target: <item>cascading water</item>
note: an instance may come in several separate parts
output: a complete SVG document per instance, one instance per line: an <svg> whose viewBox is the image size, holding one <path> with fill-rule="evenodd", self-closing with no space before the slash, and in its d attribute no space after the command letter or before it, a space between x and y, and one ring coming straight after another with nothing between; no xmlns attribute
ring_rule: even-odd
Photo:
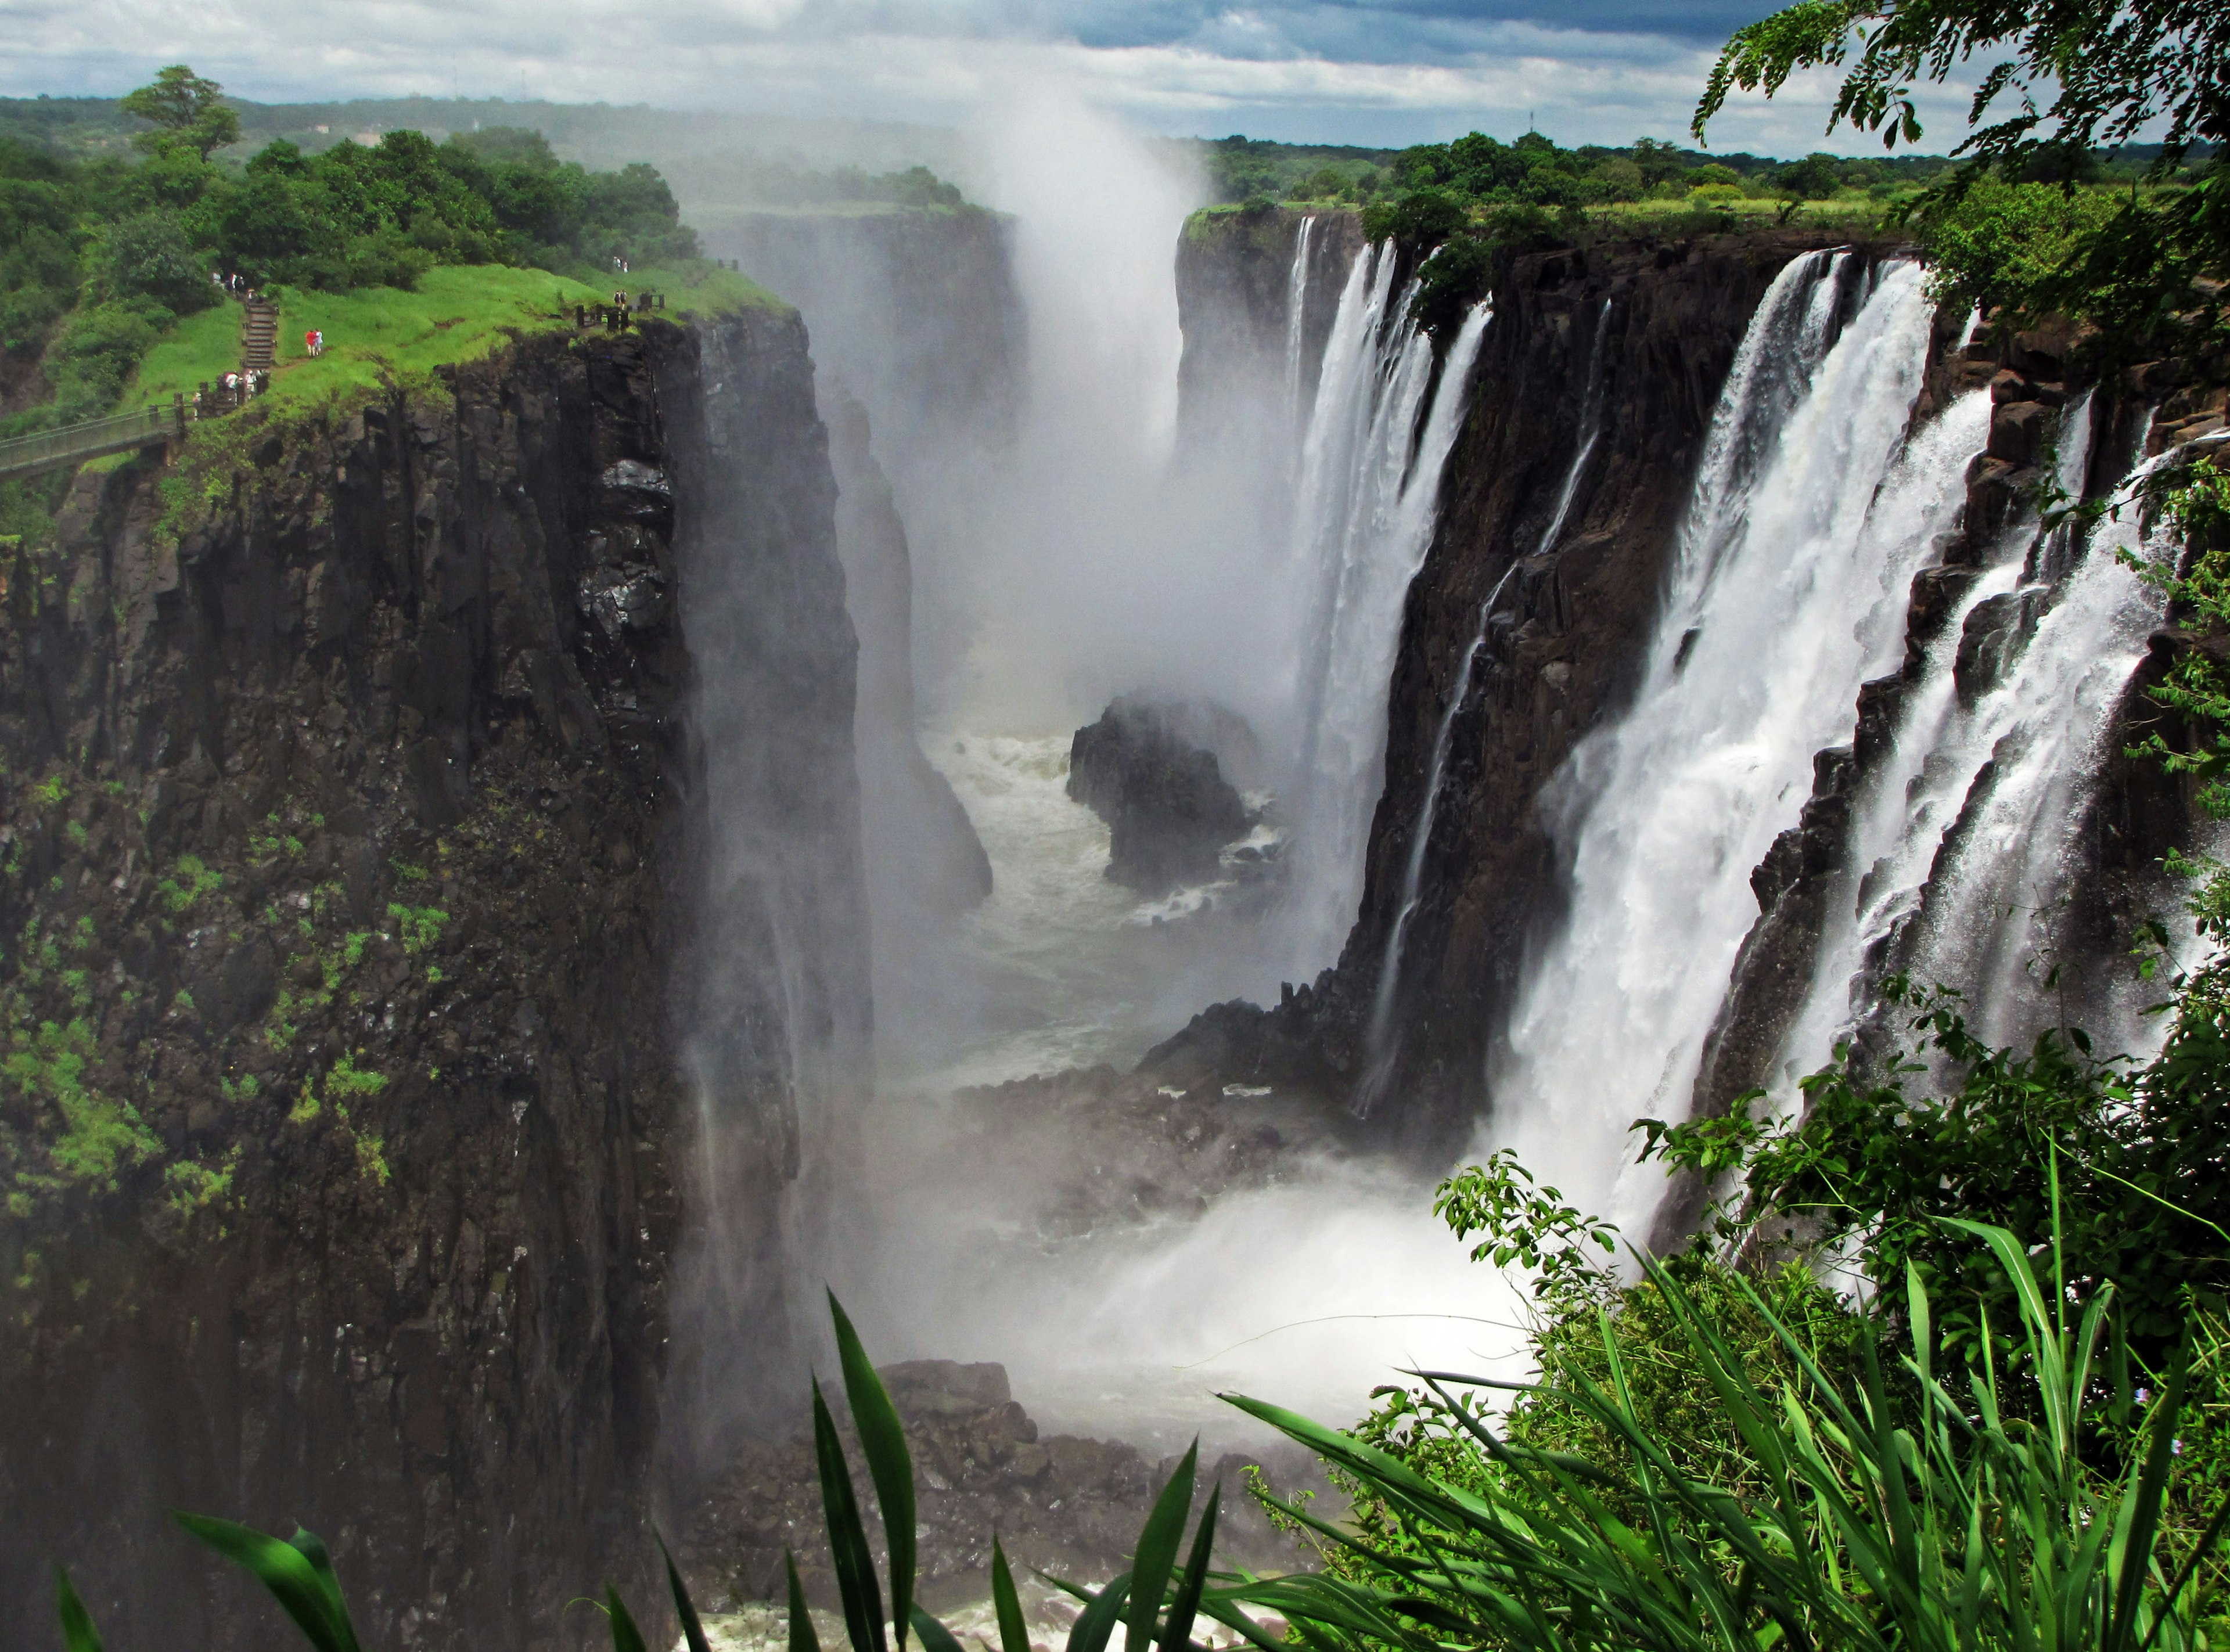
<svg viewBox="0 0 2230 1652"><path fill-rule="evenodd" d="M1514 558L1484 600L1473 640L1465 652L1435 735L1419 819L1413 829L1401 897L1382 959L1366 1038L1364 1073L1352 1104L1358 1115L1367 1115L1389 1079L1397 1048L1391 1036L1393 1013L1398 993L1402 945L1419 899L1423 868L1436 817L1441 784L1458 715L1467 700L1479 659L1485 648L1498 601L1524 558ZM1531 554L1536 557L1548 554L1560 540L1581 479L1602 436L1603 352L1611 307L1606 299L1597 317L1582 402L1579 441L1561 484L1550 520Z"/></svg>
<svg viewBox="0 0 2230 1652"><path fill-rule="evenodd" d="M1305 353L1305 312L1310 269L1310 249L1316 218L1305 215L1297 228L1295 250L1288 282L1285 376L1286 405L1292 428L1298 429L1302 414L1301 396Z"/></svg>
<svg viewBox="0 0 2230 1652"><path fill-rule="evenodd" d="M1813 254L1782 273L1754 317L1715 415L1639 694L1625 717L1578 748L1550 795L1572 865L1568 921L1535 962L1489 1075L1503 1138L1576 1203L1640 1231L1658 1186L1621 1184L1629 1122L1652 1109L1685 1115L1703 1042L1756 910L1748 877L1808 795L1814 753L1846 735L1857 685L1892 663L1901 641L1905 588L1932 549L1910 501L1917 492L1954 481L1896 471L1926 363L1931 312L1918 267L1899 261L1872 275L1847 254ZM1836 318L1862 293L1864 301L1838 334Z"/></svg>
<svg viewBox="0 0 2230 1652"><path fill-rule="evenodd" d="M1284 946L1294 972L1305 978L1335 957L1359 902L1365 832L1382 784L1386 705L1404 597L1428 547L1440 500L1442 469L1467 407L1468 381L1492 312L1481 305L1466 315L1435 378L1433 344L1408 316L1413 289L1394 295L1396 256L1390 244L1359 253L1351 267L1326 346L1299 466L1292 562L1315 585L1298 661L1301 736L1288 820L1292 837Z"/></svg>
<svg viewBox="0 0 2230 1652"><path fill-rule="evenodd" d="M1928 646L1882 774L1872 780L1854 826L1850 864L1859 873L1850 897L1832 910L1805 1003L1784 1043L1780 1076L1788 1080L1818 1069L1866 1006L1866 963L1916 916L1944 839L1999 737L2006 732L2014 684L2008 682L1971 709L1961 704L1955 678L1956 657L1969 618L1985 603L2014 591L2021 580L2034 520L2024 517L1998 537L1986 564ZM1981 448L1987 436L1991 408L1986 391L1963 397L1915 446L1935 446L1954 464ZM2068 412L2059 439L2058 484L2064 493L2079 498L2090 454L2091 402L2087 392ZM2037 665L2035 649L2069 640L2089 627L2059 625L2033 643L2028 667Z"/></svg>
<svg viewBox="0 0 2230 1652"><path fill-rule="evenodd" d="M2021 1038L2041 982L2024 981L2031 922L2049 914L2070 888L2091 795L2111 723L2165 607L2162 593L2122 561L2121 552L2153 561L2164 549L2149 541L2133 506L2100 524L2004 680L1981 699L1954 737L1959 758L1973 761L1974 784L1923 908L1914 968L1918 978L1958 984L1975 999L1979 1031L1994 1043ZM2159 461L2142 465L2129 480L2132 489ZM2134 1022L2114 1031L2141 1036Z"/></svg>

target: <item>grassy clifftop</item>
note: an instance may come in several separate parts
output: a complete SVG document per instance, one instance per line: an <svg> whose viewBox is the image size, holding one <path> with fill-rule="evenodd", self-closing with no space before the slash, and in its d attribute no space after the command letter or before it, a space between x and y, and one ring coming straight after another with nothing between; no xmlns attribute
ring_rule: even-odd
<svg viewBox="0 0 2230 1652"><path fill-rule="evenodd" d="M609 301L613 292L544 271L496 266L444 266L428 271L411 290L375 286L343 293L294 289L281 290L277 361L268 394L283 402L321 400L338 391L485 357L519 336L571 329L577 306ZM240 310L229 303L185 318L147 353L124 398L126 406L166 402L238 367ZM686 265L635 270L616 280L631 292L649 289L667 295L667 319L784 306L780 299L744 277L698 260ZM314 328L325 335L325 353L313 359L306 351L303 335Z"/></svg>

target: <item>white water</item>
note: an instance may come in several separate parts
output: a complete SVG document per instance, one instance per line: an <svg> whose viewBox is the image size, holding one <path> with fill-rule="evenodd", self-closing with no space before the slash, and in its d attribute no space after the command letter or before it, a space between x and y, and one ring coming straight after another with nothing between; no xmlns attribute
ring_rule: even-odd
<svg viewBox="0 0 2230 1652"><path fill-rule="evenodd" d="M1925 363L1930 313L1917 267L1892 264L1830 349L1842 258L1814 254L1779 276L1753 320L1717 410L1640 692L1627 715L1577 748L1550 793L1570 869L1569 920L1534 962L1489 1074L1499 1139L1577 1205L1642 1231L1662 1183L1655 1172L1630 1176L1629 1124L1639 1115L1685 1115L1703 1042L1756 910L1749 875L1808 796L1814 754L1847 737L1857 685L1892 665L1901 646L1905 588L1930 548L1908 519L1907 487L1892 480Z"/></svg>
<svg viewBox="0 0 2230 1652"><path fill-rule="evenodd" d="M1504 588L1525 558L1515 557L1482 602L1474 634L1463 656L1435 735L1420 814L1413 829L1395 921L1389 929L1375 991L1372 1015L1366 1032L1364 1076L1353 1103L1358 1115L1368 1115L1389 1078L1396 1050L1390 1038L1392 1014L1397 1000L1403 943L1419 899L1423 867L1436 817L1440 788L1458 715L1468 697L1478 660L1485 647L1494 612ZM1580 423L1582 434L1562 481L1550 518L1531 554L1537 558L1550 552L1559 542L1582 477L1601 440L1602 358L1611 305L1606 299L1597 318L1582 395Z"/></svg>
<svg viewBox="0 0 2230 1652"><path fill-rule="evenodd" d="M1470 377L1491 312L1483 305L1466 315L1435 382L1431 341L1408 321L1409 292L1393 294L1395 257L1390 246L1358 254L1340 299L1320 372L1298 481L1292 577L1311 583L1311 605L1295 663L1301 735L1286 815L1292 839L1283 947L1289 972L1304 980L1334 961L1358 908L1368 826L1383 783L1386 707L1404 599L1428 548L1438 511L1443 466L1466 410Z"/></svg>
<svg viewBox="0 0 2230 1652"><path fill-rule="evenodd" d="M1289 430L1299 430L1302 414L1301 395L1305 363L1306 302L1310 269L1309 253L1316 217L1305 215L1297 230L1295 251L1288 283L1288 311L1285 365L1285 384Z"/></svg>
<svg viewBox="0 0 2230 1652"><path fill-rule="evenodd" d="M1997 692L1970 714L1957 702L1953 667L1967 618L1984 601L2017 588L2034 522L2022 517L2001 537L1984 570L1958 602L1925 653L1920 678L1911 691L1884 772L1873 781L1854 825L1851 865L1861 872L1849 899L1830 912L1808 999L1785 1042L1781 1077L1789 1082L1823 1065L1865 1005L1853 1001L1863 961L1917 907L1943 841L1997 736L1990 730L2004 697ZM1986 441L1991 410L1988 393L1978 390L1962 399L1915 442L1916 453L1933 447L1950 465L1961 466ZM2087 395L2068 415L2060 443L2059 480L2062 488L2079 496L2090 446L2090 401Z"/></svg>
<svg viewBox="0 0 2230 1652"><path fill-rule="evenodd" d="M2161 593L2119 560L2118 550L2153 560L2165 550L2143 534L2133 506L2099 524L2015 665L1956 734L1956 749L1975 766L1991 761L1986 794L1969 803L1969 829L1930 891L1914 974L1961 987L1974 1002L1978 1031L1991 1042L2013 1042L2035 1029L2027 1023L2045 990L2037 973L2048 957L2048 937L2039 930L2067 891L2089 802L2114 717L2165 605ZM2154 460L2132 472L2130 489L2159 462ZM2114 1032L2143 1035L2132 1024Z"/></svg>

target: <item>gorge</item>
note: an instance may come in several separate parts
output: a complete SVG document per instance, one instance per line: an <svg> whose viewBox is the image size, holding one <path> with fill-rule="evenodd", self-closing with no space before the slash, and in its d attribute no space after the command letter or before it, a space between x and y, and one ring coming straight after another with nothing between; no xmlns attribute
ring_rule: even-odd
<svg viewBox="0 0 2230 1652"><path fill-rule="evenodd" d="M2169 554L2139 517L2046 515L2037 488L2095 503L2226 413L2168 362L2087 380L2065 335L1982 342L1902 242L1777 227L1511 251L1487 297L1426 328L1417 255L1335 209L1212 209L1146 172L1088 211L1019 180L1015 209L753 222L711 246L788 299L601 337L524 336L493 357L300 417L241 414L224 440L80 476L53 549L10 554L0 678L11 994L42 1025L22 1070L64 1135L10 1125L0 1595L34 1595L59 1552L117 1640L231 1643L259 1621L161 1533L165 1506L306 1524L342 1552L359 1624L385 1645L587 1643L603 1630L559 1609L601 1575L650 1598L657 1519L726 1606L764 1587L804 1471L783 1462L833 1285L879 1351L903 1366L967 1520L1008 1500L1054 1557L1112 1565L1105 1523L1196 1426L1215 1451L1259 1450L1210 1400L1235 1383L1349 1414L1390 1366L1517 1358L1511 1282L1481 1279L1429 1211L1449 1166L1502 1146L1638 1242L1685 1237L1699 1191L1633 1161L1632 1121L1715 1115L1756 1089L1781 1109L1840 1042L1886 1048L1884 982L1903 973L1963 984L2001 1043L2070 1018L2124 1049L2156 1043L2123 961L2135 929L2175 898L2157 863L2209 841L2189 783L2124 755L2186 636L2133 564ZM1068 764L1134 696L1192 709L1106 787L1189 787L1207 835L1125 886ZM940 1577L979 1580L983 1559L954 1537Z"/></svg>

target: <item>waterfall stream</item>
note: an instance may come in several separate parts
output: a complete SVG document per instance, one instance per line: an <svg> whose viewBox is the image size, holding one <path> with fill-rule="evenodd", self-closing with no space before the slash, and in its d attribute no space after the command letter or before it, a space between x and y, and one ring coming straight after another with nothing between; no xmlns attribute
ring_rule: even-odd
<svg viewBox="0 0 2230 1652"><path fill-rule="evenodd" d="M1305 979L1336 958L1360 900L1365 837L1382 785L1386 709L1404 598L1429 544L1440 501L1442 470L1467 406L1470 376L1492 312L1483 305L1467 313L1436 376L1432 341L1408 317L1413 288L1394 294L1395 254L1389 244L1357 255L1334 318L1301 453L1292 561L1298 576L1313 583L1298 659L1300 746L1288 819L1292 839L1284 942L1292 972Z"/></svg>
<svg viewBox="0 0 2230 1652"><path fill-rule="evenodd" d="M1994 1042L2013 1042L2033 1029L2023 1025L2044 983L2027 979L2033 926L2046 922L2069 889L2077 847L2111 723L2164 609L2163 595L2121 560L2120 552L2153 561L2164 547L2148 542L2133 506L2099 524L2059 585L2029 587L2047 607L2018 659L1951 730L1945 754L1972 770L1973 781L1930 878L1914 962L1917 977L1961 986L1975 1001L1979 1032ZM2143 1033L2133 1020L2115 1029L2125 1048ZM2133 485L2159 461L2148 461L2129 479Z"/></svg>
<svg viewBox="0 0 2230 1652"><path fill-rule="evenodd" d="M1892 665L1901 649L1905 588L1932 550L1928 496L1956 493L1967 453L1946 463L1905 438L1927 359L1931 310L1918 267L1901 261L1872 273L1840 253L1800 259L1776 278L1750 325L1715 414L1640 687L1630 710L1578 747L1547 797L1569 868L1568 921L1533 960L1489 1077L1504 1138L1576 1203L1640 1231L1655 1201L1659 1179L1625 1177L1627 1126L1649 1110L1685 1115L1704 1039L1756 910L1749 875L1808 796L1814 753L1847 736L1857 685Z"/></svg>

